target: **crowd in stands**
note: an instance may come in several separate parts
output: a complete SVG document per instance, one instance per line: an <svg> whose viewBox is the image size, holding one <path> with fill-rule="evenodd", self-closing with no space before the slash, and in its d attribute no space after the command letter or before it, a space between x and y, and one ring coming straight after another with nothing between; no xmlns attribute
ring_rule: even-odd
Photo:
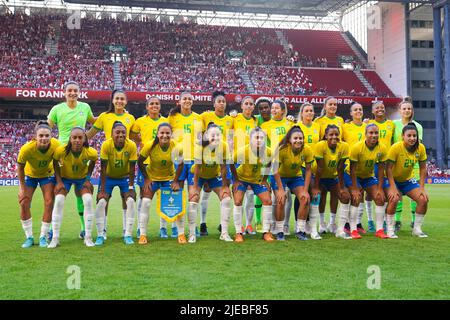
<svg viewBox="0 0 450 320"><path fill-rule="evenodd" d="M159 22L147 18L143 21L106 18L99 19L89 16L81 20L80 29L68 29L66 25L67 16L43 16L18 13L3 15L0 30L0 87L42 88L59 89L69 80L77 81L84 90L109 90L114 88L113 64L110 60L112 53L107 48L114 44L124 46L126 58L119 63L123 85L126 90L172 91L187 90L195 92L210 92L217 89L237 93L248 93L249 89L240 76L242 69L246 70L255 87L257 93L272 94L333 95L345 93L327 89L324 85L316 87L312 80L301 76L297 68L311 67L326 68L328 64L327 57L304 55L290 44L286 51L278 39L274 29L214 26L209 26L186 22L179 23ZM56 43L57 50L51 53L46 43ZM368 92L347 92L345 94L364 95Z"/></svg>
<svg viewBox="0 0 450 320"><path fill-rule="evenodd" d="M434 158L432 158L428 161L427 162L427 173L428 177L446 178L450 178L450 169L444 170L438 167L436 163Z"/></svg>

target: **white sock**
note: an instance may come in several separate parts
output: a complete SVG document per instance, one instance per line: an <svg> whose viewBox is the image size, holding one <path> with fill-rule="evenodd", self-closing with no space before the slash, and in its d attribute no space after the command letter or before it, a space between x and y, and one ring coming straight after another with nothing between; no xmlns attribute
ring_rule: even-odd
<svg viewBox="0 0 450 320"><path fill-rule="evenodd" d="M271 227L272 221L272 206L264 206L263 204L262 209L263 227L263 233L269 232Z"/></svg>
<svg viewBox="0 0 450 320"><path fill-rule="evenodd" d="M369 221L373 221L373 216L372 205L372 201L367 201L366 199L365 204L368 219Z"/></svg>
<svg viewBox="0 0 450 320"><path fill-rule="evenodd" d="M173 221L171 225L173 229L174 228L178 226L179 225L175 222L177 221L174 222Z"/></svg>
<svg viewBox="0 0 450 320"><path fill-rule="evenodd" d="M54 208L53 209L52 216L52 220L53 238L59 239L60 235L60 231L62 220L63 211L65 200L65 196L60 194L55 196Z"/></svg>
<svg viewBox="0 0 450 320"><path fill-rule="evenodd" d="M358 209L357 224L361 224L362 220L362 218L364 211L364 204L362 203L360 203Z"/></svg>
<svg viewBox="0 0 450 320"><path fill-rule="evenodd" d="M32 226L32 218L31 218L27 220L21 220L22 227L25 233L27 239L28 238L33 237Z"/></svg>
<svg viewBox="0 0 450 320"><path fill-rule="evenodd" d="M82 197L84 208L84 215L85 229L86 235L85 233L85 238L90 239L92 239L92 232L94 221L93 199L93 198L92 194L87 193L82 195Z"/></svg>
<svg viewBox="0 0 450 320"><path fill-rule="evenodd" d="M283 232L284 224L284 220L280 220L282 221L276 221L275 224L275 232L278 233Z"/></svg>
<svg viewBox="0 0 450 320"><path fill-rule="evenodd" d="M306 220L302 220L301 219L297 220L297 228L296 232L298 233L299 232L305 232L306 228Z"/></svg>
<svg viewBox="0 0 450 320"><path fill-rule="evenodd" d="M290 223L290 219L292 206L292 196L290 191L287 187L286 192L286 197L287 195L285 206L285 214L284 225L289 228ZM295 214L297 214L296 212Z"/></svg>
<svg viewBox="0 0 450 320"><path fill-rule="evenodd" d="M350 227L351 231L353 231L357 230L357 224L359 211L359 207L351 206L350 207L350 213L349 217L350 223Z"/></svg>
<svg viewBox="0 0 450 320"><path fill-rule="evenodd" d="M194 202L189 202L188 209L188 217L189 231L189 235L194 235L197 233L195 232L196 226L196 222L198 207L198 203Z"/></svg>
<svg viewBox="0 0 450 320"><path fill-rule="evenodd" d="M394 234L395 221L394 216L395 215L386 214L386 219L388 235Z"/></svg>
<svg viewBox="0 0 450 320"><path fill-rule="evenodd" d="M139 198L138 202L137 203L137 215L138 227L139 229L140 213L142 205L142 198Z"/></svg>
<svg viewBox="0 0 450 320"><path fill-rule="evenodd" d="M325 213L323 212L319 212L319 219L320 225L326 224L325 223Z"/></svg>
<svg viewBox="0 0 450 320"><path fill-rule="evenodd" d="M105 199L100 199L97 205L95 213L96 220L97 234L99 236L104 236L104 231L106 226L105 222L106 222L105 210L107 203Z"/></svg>
<svg viewBox="0 0 450 320"><path fill-rule="evenodd" d="M160 219L160 228L167 228L167 221L165 219L161 218Z"/></svg>
<svg viewBox="0 0 450 320"><path fill-rule="evenodd" d="M135 200L131 197L128 197L127 201L126 202L127 206L126 213L126 221L125 236L130 236L132 235L135 217L134 218L136 207L135 209L136 204Z"/></svg>
<svg viewBox="0 0 450 320"><path fill-rule="evenodd" d="M248 226L252 224L254 213L255 208L254 207L254 194L253 190L247 190L245 194L245 202L246 222L246 226Z"/></svg>
<svg viewBox="0 0 450 320"><path fill-rule="evenodd" d="M385 213L385 209L387 204L383 205L385 206L375 206L376 225L376 231L381 230L383 230L383 226Z"/></svg>
<svg viewBox="0 0 450 320"><path fill-rule="evenodd" d="M185 223L185 217L183 214L183 216L176 220L176 225L178 230L178 234L179 236L185 233L184 227Z"/></svg>
<svg viewBox="0 0 450 320"><path fill-rule="evenodd" d="M319 206L317 205L310 205L309 219L309 223L311 228L311 234L314 235L318 233L317 228L317 218L319 215Z"/></svg>
<svg viewBox="0 0 450 320"><path fill-rule="evenodd" d="M121 230L126 230L127 222L127 209L123 209L123 229Z"/></svg>
<svg viewBox="0 0 450 320"><path fill-rule="evenodd" d="M337 229L338 231L336 232L340 233L344 232L344 227L346 222L349 221L349 215L350 207L350 203L346 204L340 203L339 210L338 208L339 213L339 217ZM333 216L333 213L330 214Z"/></svg>
<svg viewBox="0 0 450 320"><path fill-rule="evenodd" d="M243 207L241 206L236 206L235 204L233 212L234 222L236 233L241 233L242 231L242 211Z"/></svg>
<svg viewBox="0 0 450 320"><path fill-rule="evenodd" d="M202 191L201 202L201 218L200 223L206 223L206 216L208 207L208 203L211 192L206 192Z"/></svg>
<svg viewBox="0 0 450 320"><path fill-rule="evenodd" d="M141 199L141 207L139 213L139 223L140 235L148 236L147 235L147 231L149 219L149 211L151 204L151 199L145 197Z"/></svg>
<svg viewBox="0 0 450 320"><path fill-rule="evenodd" d="M51 223L42 222L41 227L40 237L45 237L48 233L50 229Z"/></svg>
<svg viewBox="0 0 450 320"><path fill-rule="evenodd" d="M229 197L225 197L221 202L221 233L224 234L228 234L228 229L229 223L231 216L231 198Z"/></svg>
<svg viewBox="0 0 450 320"><path fill-rule="evenodd" d="M330 213L330 224L335 224L336 222L336 213Z"/></svg>
<svg viewBox="0 0 450 320"><path fill-rule="evenodd" d="M422 231L422 226L424 219L425 214L420 214L416 213L415 216L414 227L414 231L417 233L421 233Z"/></svg>

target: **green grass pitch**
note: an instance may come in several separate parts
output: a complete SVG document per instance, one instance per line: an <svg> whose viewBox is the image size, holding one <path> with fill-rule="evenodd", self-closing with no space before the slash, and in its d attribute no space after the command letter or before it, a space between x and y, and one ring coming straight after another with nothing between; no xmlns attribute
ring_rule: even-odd
<svg viewBox="0 0 450 320"><path fill-rule="evenodd" d="M30 249L21 249L24 236L19 219L19 211L17 201L17 187L4 187L0 189L0 211L2 215L0 226L0 299L450 299L450 274L449 261L450 243L449 186L427 186L431 201L423 229L430 237L426 239L413 238L410 234L409 200L405 201L405 210L402 229L397 240L383 240L375 238L373 234L364 235L362 240L343 240L327 234L321 241L299 241L292 235L284 242L264 243L259 235L246 237L246 241L241 244L221 242L218 238L219 206L215 195L211 196L208 216L209 236L199 238L196 244L179 245L173 238L163 240L158 237L159 220L152 204L150 220L150 244L145 246L125 246L121 239L122 217L117 189L112 200L108 223L108 239L104 247L86 248L78 238L79 228L79 218L75 211L75 200L72 192L66 203L61 233L61 246L53 250L35 246ZM37 191L32 205L35 242L39 236L42 202L41 192ZM70 265L78 266L80 270L80 290L68 289L67 282L71 274L67 272ZM380 289L369 289L366 284L373 273L367 270L371 266L378 266L381 274Z"/></svg>

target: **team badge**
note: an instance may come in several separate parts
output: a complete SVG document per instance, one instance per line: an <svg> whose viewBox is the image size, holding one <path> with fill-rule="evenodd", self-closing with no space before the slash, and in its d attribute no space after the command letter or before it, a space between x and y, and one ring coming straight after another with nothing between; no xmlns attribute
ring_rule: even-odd
<svg viewBox="0 0 450 320"><path fill-rule="evenodd" d="M127 151L125 151L124 154L125 156L129 156L129 152Z"/></svg>

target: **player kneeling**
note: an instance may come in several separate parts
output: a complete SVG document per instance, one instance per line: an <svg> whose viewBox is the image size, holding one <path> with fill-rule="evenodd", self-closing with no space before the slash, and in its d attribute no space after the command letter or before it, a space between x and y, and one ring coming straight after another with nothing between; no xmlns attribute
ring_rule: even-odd
<svg viewBox="0 0 450 320"><path fill-rule="evenodd" d="M304 144L304 136L303 132L299 126L293 126L287 133L285 137L281 140L274 158L274 174L271 178L271 185L273 190L277 191L280 187L276 181L276 174L279 173L281 180L283 190L287 187L294 194L301 204L297 213L297 224L296 237L300 240L307 240L306 233L306 220L309 212L310 198L308 191L311 178L311 164L314 160L312 150L310 147ZM282 203L276 205L276 224L277 240L284 240L285 238L283 230L284 224L285 200L283 199ZM305 177L303 177L302 170L302 165L305 165ZM314 237L319 234L313 234Z"/></svg>
<svg viewBox="0 0 450 320"><path fill-rule="evenodd" d="M138 161L138 165L144 178L144 184L142 190L142 202L139 214L139 227L140 233L139 244L143 245L148 243L147 232L150 205L155 193L162 187L171 187L173 191L179 190L180 186L178 180L183 170L182 146L175 143L172 139L172 129L169 123L162 122L157 129L157 134L154 140L147 143L141 151ZM182 243L186 243L184 232L184 225L181 226L181 221L177 220L180 225L178 228L178 241ZM175 161L179 164L175 174ZM148 160L148 165L143 164Z"/></svg>
<svg viewBox="0 0 450 320"><path fill-rule="evenodd" d="M250 132L250 143L244 147L240 148L234 156L234 164L230 164L230 168L233 175L234 219L236 233L235 242L244 242L242 231L242 204L245 193L250 187L256 196L262 201L263 208L262 212L263 216L263 239L270 242L274 240L270 230L272 219L272 202L270 190L267 179L271 164L271 151L266 145L266 135L261 128L257 127ZM279 188L276 192L277 203L281 204L285 198L285 193L283 188ZM275 179L280 179L278 173ZM281 187L281 180L279 184Z"/></svg>
<svg viewBox="0 0 450 320"><path fill-rule="evenodd" d="M17 160L18 164L17 172L19 181L19 192L18 196L20 208L22 226L26 236L26 239L21 248L31 248L34 244L34 239L32 230L31 201L38 185L40 185L44 200L44 211L39 242L39 247L47 247L47 235L50 228L54 194L53 192L55 180L54 177L53 163L52 159L55 151L59 145L58 140L51 137L51 130L47 122L41 121L37 123L35 130L35 135L32 140L21 147Z"/></svg>
<svg viewBox="0 0 450 320"><path fill-rule="evenodd" d="M387 165L387 173L390 186L388 196L387 219L388 235L391 238L397 238L394 232L395 225L394 216L397 204L402 195L406 195L417 203L416 218L412 232L412 235L424 238L428 236L421 229L426 212L429 199L424 187L426 176L426 161L427 159L425 146L419 142L419 137L417 128L414 123L410 123L402 129L402 140L394 144L388 152ZM419 162L420 174L420 179L419 184L413 177L414 166Z"/></svg>
<svg viewBox="0 0 450 320"><path fill-rule="evenodd" d="M126 138L126 128L121 122L117 121L113 123L112 132L112 138L103 142L101 149L101 163L100 186L97 198L96 218L97 232L97 237L95 245L99 246L104 244L105 240L104 234L105 230L105 210L113 191L116 186L120 188L121 195L126 204L126 228L123 240L125 244L130 245L134 243L132 236L134 221L136 198L134 187L135 167L137 159L137 148L134 142Z"/></svg>
<svg viewBox="0 0 450 320"><path fill-rule="evenodd" d="M352 238L357 239L362 238L357 229L358 208L363 199L362 190L366 191L370 198L374 200L376 205L375 211L376 215L376 237L383 239L388 237L383 231L383 226L385 207L385 193L383 189L388 187L384 182L384 167L387 156L387 147L383 144L379 143L379 132L378 127L374 124L368 124L365 130L365 140L356 143L350 150L350 169L345 172L345 183L351 192L350 225ZM378 177L375 177L374 170L376 163L378 166Z"/></svg>
<svg viewBox="0 0 450 320"><path fill-rule="evenodd" d="M52 216L53 237L47 248L54 248L59 245L60 231L62 221L64 205L67 194L69 193L72 185L75 184L75 194L82 199L84 207L84 217L86 234L84 240L86 246L90 247L94 246L92 239L92 231L94 214L93 211L93 187L90 181L90 177L95 166L98 154L96 150L89 146L84 128L79 127L74 127L71 131L69 142L65 145L58 147L53 156L56 181L55 192L55 201Z"/></svg>

